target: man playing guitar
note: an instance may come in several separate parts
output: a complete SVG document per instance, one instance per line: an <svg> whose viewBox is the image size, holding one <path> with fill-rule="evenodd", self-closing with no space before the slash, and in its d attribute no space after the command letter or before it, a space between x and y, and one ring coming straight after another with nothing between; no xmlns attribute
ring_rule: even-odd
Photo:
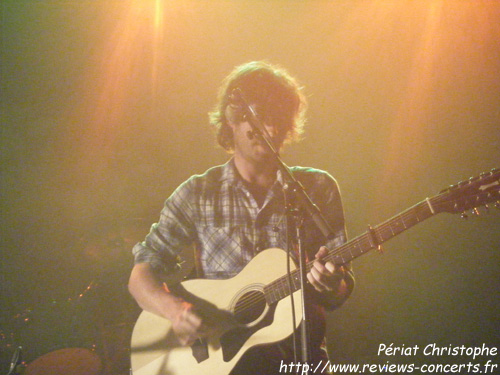
<svg viewBox="0 0 500 375"><path fill-rule="evenodd" d="M216 128L218 143L232 156L226 164L212 168L201 175L195 175L179 186L166 201L159 219L143 242L134 247L135 264L130 277L129 290L142 309L168 320L180 346L191 346L201 339L208 338L218 332L217 321L202 313L196 303L187 301L164 283L165 278L176 270L178 253L194 242L197 278L206 279L228 279L237 275L256 256L268 248L290 249L290 239L294 234L288 212L284 190L285 182L261 136L256 134L239 102L233 96L235 88L242 92L259 118L277 150L281 149L284 143L299 138L305 119L306 100L297 82L283 69L265 62L250 62L236 68L223 82L216 107L210 115L211 124ZM336 181L326 172L311 168L291 167L290 170L322 212L335 235L327 240L308 217L304 218L302 243L309 260L315 260L307 275L308 289L310 362L315 363L327 359L325 348L325 311L340 307L352 292L354 280L349 264L336 266L331 262L322 260L328 250L346 242L343 211L340 194ZM298 334L273 343L262 343L245 352L232 369L232 374L278 374L281 363L296 362L294 339L299 342ZM269 263L263 267L262 273L278 265ZM276 322L272 324L293 324L290 322ZM291 257L297 257L292 248Z"/></svg>

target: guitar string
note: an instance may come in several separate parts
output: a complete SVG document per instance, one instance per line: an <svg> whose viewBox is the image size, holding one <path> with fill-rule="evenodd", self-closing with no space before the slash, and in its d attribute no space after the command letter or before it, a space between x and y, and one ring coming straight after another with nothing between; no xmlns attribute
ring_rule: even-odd
<svg viewBox="0 0 500 375"><path fill-rule="evenodd" d="M449 194L445 192L434 197L418 203L396 216L381 224L373 229L375 237L377 233L382 240L379 242L385 242L384 237L384 233L388 231L389 239L434 215L433 208L439 208L445 205L449 199L445 197ZM372 243L369 239L369 234L366 233L345 244L331 250L325 259L334 261L337 256L343 259L343 255L349 253L352 259L363 254L365 252L373 249ZM271 294L270 291L277 291L279 299L286 297L289 293L288 288L288 284L286 277L281 277L265 286L262 293L267 302L265 296ZM251 298L247 298L246 302L239 305L240 311L250 308L255 309L255 303L262 303L262 295L260 294ZM394 229L393 224L397 221L402 221L404 229L394 233ZM405 221L406 220L417 217L417 222L407 227ZM362 252L353 257L352 250L358 248ZM418 213L429 215L422 219L418 219ZM312 261L306 265L308 270L312 267ZM295 277L299 270L294 270L291 275ZM296 278L292 277L294 283L294 287L297 288L295 284ZM422 210L427 208L431 211L429 212ZM280 291L284 292L282 298ZM363 248L366 245L368 245L364 251ZM478 193L475 198L479 198ZM455 212L458 209L454 208Z"/></svg>
<svg viewBox="0 0 500 375"><path fill-rule="evenodd" d="M373 249L366 233L335 249L332 249L326 258L329 260L333 260L337 257L342 257L343 254L352 253L352 248L361 248L368 244L367 250ZM279 296L278 300L285 297L289 294L288 289L288 284L286 281L286 276L283 276L266 285L263 290L264 295L269 294L270 290L275 292ZM237 306L238 310L235 309L235 313L256 308L256 304L262 302L262 296L260 295L248 298L243 302ZM424 205L422 202L397 215L388 221L392 223L395 219L404 220L415 216L417 210ZM390 223L385 223L373 229L376 233L390 228ZM293 276L297 276L298 271L296 268L292 273L293 287L298 288L295 284L296 279ZM308 270L312 267L312 262L309 262L306 266Z"/></svg>
<svg viewBox="0 0 500 375"><path fill-rule="evenodd" d="M262 310L260 306L263 300L268 301L265 295L270 295L275 303L289 294L288 285L285 275L279 278L264 286L263 290L257 293L252 294L250 297L246 296L244 301L235 306L235 314L257 309ZM408 227L404 223L410 218L418 216L418 212L425 213L422 209L429 208L426 201L422 201L411 207L405 211L374 228L374 233L381 235L385 231L390 230L392 235L392 230L391 225L398 220L402 222L405 227L403 231L411 227L420 222L420 220ZM368 245L365 250L368 251L374 249L366 233L359 236L343 245L331 250L325 259L333 260L337 257L341 257L349 253L353 259L355 258L352 254L352 249L356 248L361 249ZM440 195L430 199L431 203L436 207L440 206ZM295 269L292 273L293 287L298 288L295 284L296 279L293 276L297 276L299 270ZM306 266L309 271L312 266L313 262L309 262ZM272 294L277 294L279 298L276 299ZM362 254L366 251L361 251L357 256ZM431 216L423 218L424 220Z"/></svg>
<svg viewBox="0 0 500 375"><path fill-rule="evenodd" d="M288 289L288 284L285 277L281 277L265 286L263 292L265 294L271 294L271 300L278 300L285 297L289 294ZM356 247L360 248L368 244L367 248L371 247L366 235L355 239L349 243L349 246L342 246L332 251L329 255L333 259L336 255L344 253L351 252L351 248ZM251 309L255 309L256 308L255 304L261 303L262 297L257 295L249 298L247 297L245 301L236 306L235 313L237 313ZM295 275L296 277L298 272L299 271L295 270L292 273L293 286L297 288ZM307 264L308 270L312 266L312 262ZM276 298L276 294L280 298Z"/></svg>

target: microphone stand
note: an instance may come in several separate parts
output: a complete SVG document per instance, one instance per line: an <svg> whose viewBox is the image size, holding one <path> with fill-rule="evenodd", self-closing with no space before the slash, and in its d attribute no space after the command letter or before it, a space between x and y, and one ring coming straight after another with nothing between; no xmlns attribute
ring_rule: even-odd
<svg viewBox="0 0 500 375"><path fill-rule="evenodd" d="M277 168L282 172L285 182L285 189L287 193L292 195L293 199L290 200L293 206L295 229L296 227L297 246L299 254L299 269L301 290L302 304L301 344L302 360L304 364L308 362L310 357L309 348L309 338L308 325L309 319L306 304L306 289L305 287L307 282L306 253L302 247L302 225L305 213L310 216L313 221L327 239L331 239L335 234L323 216L318 207L313 203L300 182L296 180L289 168L281 159L278 152L275 148L269 134L258 117L253 107L249 105L239 88L235 88L232 93L233 101L242 103L243 109L247 115L247 119L252 127L255 134L263 140L265 144L272 154Z"/></svg>
<svg viewBox="0 0 500 375"><path fill-rule="evenodd" d="M13 375L18 374L18 367L22 362L21 358L22 352L22 347L18 346L14 352L7 375Z"/></svg>

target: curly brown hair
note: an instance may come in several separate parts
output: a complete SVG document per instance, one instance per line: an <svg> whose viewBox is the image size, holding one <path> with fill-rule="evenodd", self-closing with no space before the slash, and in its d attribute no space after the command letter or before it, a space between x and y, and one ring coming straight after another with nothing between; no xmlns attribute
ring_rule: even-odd
<svg viewBox="0 0 500 375"><path fill-rule="evenodd" d="M210 124L215 127L218 144L229 152L234 151L234 144L232 128L228 125L228 121L235 121L227 118L226 108L231 104L231 95L234 89L239 88L248 102L254 104L261 119L268 122L277 127L282 139L286 142L298 140L302 133L305 122L305 113L307 105L306 99L297 81L284 68L262 61L252 61L236 67L224 80L219 90L217 103L213 111L209 113Z"/></svg>

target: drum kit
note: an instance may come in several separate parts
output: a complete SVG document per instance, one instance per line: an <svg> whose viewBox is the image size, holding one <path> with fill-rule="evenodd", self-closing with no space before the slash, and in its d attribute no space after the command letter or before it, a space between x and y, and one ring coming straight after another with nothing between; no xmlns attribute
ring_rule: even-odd
<svg viewBox="0 0 500 375"><path fill-rule="evenodd" d="M1 367L0 374L17 375L130 375L130 339L135 321L141 311L127 291L127 283L132 263L131 250L134 244L144 238L147 229L143 220L134 220L116 230L108 231L92 238L84 238L81 242L84 256L99 267L98 275L88 283L84 290L71 297L60 300L51 300L26 309L10 318L4 328L0 328L0 350L3 354L0 359L8 367Z"/></svg>

